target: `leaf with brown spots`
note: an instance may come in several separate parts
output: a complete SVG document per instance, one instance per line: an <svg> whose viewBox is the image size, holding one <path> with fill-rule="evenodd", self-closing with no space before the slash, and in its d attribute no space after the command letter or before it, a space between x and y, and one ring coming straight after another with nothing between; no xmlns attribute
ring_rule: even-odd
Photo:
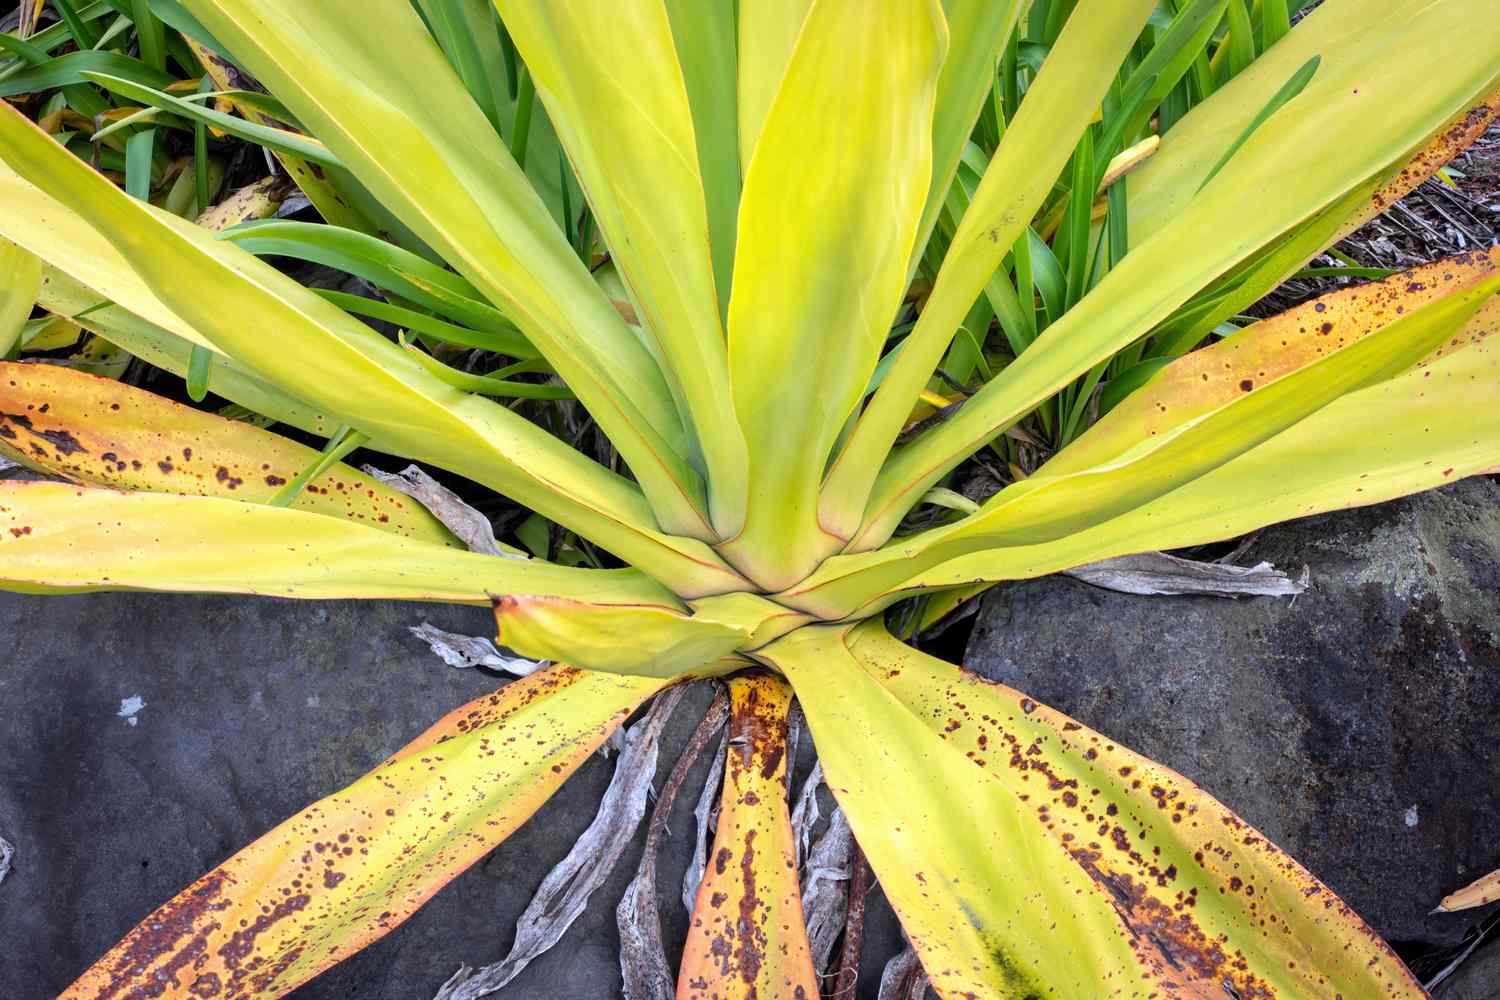
<svg viewBox="0 0 1500 1000"><path fill-rule="evenodd" d="M1208 348L1190 353L1165 368L1150 382L1130 395L1087 433L1039 471L1040 475L1069 473L1115 460L1148 438L1161 437L1318 362L1403 319L1450 297L1463 295L1500 273L1500 247L1433 263L1380 280L1338 290L1250 326ZM1480 340L1500 329L1500 297L1490 297L1454 333L1461 344ZM1453 347L1446 336L1435 351Z"/></svg>
<svg viewBox="0 0 1500 1000"><path fill-rule="evenodd" d="M1420 998L1421 990L1389 948L1323 885L1194 784L1010 689L986 682L907 647L874 623L802 629L760 653L790 678L807 716L829 783L939 994L946 997L1056 996L1101 998L1149 996L1268 998L1312 996Z"/></svg>
<svg viewBox="0 0 1500 1000"><path fill-rule="evenodd" d="M678 1000L817 1000L819 992L803 919L794 842L786 800L786 720L792 691L781 678L765 673L754 673L730 679L731 712L725 777L717 832L704 877L699 886L677 985Z"/></svg>
<svg viewBox="0 0 1500 1000"><path fill-rule="evenodd" d="M1500 339L1491 338L1456 349L1386 382L1347 395L1261 445L1168 494L1102 524L1045 545L1008 548L957 558L904 584L910 588L964 584L977 580L1025 579L1098 559L1149 549L1173 549L1227 539L1291 518L1386 501L1500 467L1500 379Z"/></svg>
<svg viewBox="0 0 1500 1000"><path fill-rule="evenodd" d="M395 929L438 890L517 829L662 681L594 673L561 666L541 671L454 711L401 751L355 783L285 821L159 908L64 992L59 1000L122 1000L151 997L215 1000L273 1000Z"/></svg>
<svg viewBox="0 0 1500 1000"><path fill-rule="evenodd" d="M1445 897L1436 908L1434 912L1449 912L1483 906L1500 899L1500 869L1484 876L1465 887Z"/></svg>
<svg viewBox="0 0 1500 1000"><path fill-rule="evenodd" d="M266 503L290 480L318 459L317 451L255 426L188 407L123 383L58 366L0 362L0 447L46 471L79 482L119 489L224 497L254 503ZM446 546L459 545L450 532L417 501L341 463L311 481L292 503L291 508L350 520L399 535Z"/></svg>
<svg viewBox="0 0 1500 1000"><path fill-rule="evenodd" d="M1234 384L1184 403L1185 418L1173 418L1174 405L1155 398L1146 407L1162 417L1161 429L1143 424L1128 400L1035 474L1000 491L971 516L872 552L836 556L780 598L781 602L831 621L868 608L917 574L955 556L984 553L1001 565L1017 549L1072 548L1089 529L1117 520L1204 477L1283 434L1341 398L1400 376L1444 346L1459 342L1459 332L1500 289L1500 269L1483 257L1478 272L1428 303L1403 314L1392 311L1391 320L1363 335L1309 356L1304 363L1248 391ZM1222 354L1234 351L1238 337L1177 363L1233 365ZM1052 567L1060 569L1123 552L1097 553ZM1170 547L1143 541L1124 552ZM1257 373L1272 376L1272 362L1266 359ZM986 573L961 582L1007 578ZM1205 363L1195 359L1220 352Z"/></svg>

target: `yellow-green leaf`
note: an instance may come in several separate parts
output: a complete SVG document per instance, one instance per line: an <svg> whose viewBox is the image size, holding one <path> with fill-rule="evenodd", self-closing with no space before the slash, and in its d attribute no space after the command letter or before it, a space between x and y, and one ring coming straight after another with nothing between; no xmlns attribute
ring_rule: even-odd
<svg viewBox="0 0 1500 1000"><path fill-rule="evenodd" d="M989 683L902 645L874 624L801 630L760 654L788 675L806 714L828 781L939 995L991 997L1289 996L1421 997L1421 989L1385 943L1313 876L1191 782L1009 688Z"/></svg>
<svg viewBox="0 0 1500 1000"><path fill-rule="evenodd" d="M685 461L687 438L658 364L610 305L533 188L428 33L409 0L328 0L315 4L284 0L186 0L184 5L328 146L381 202L497 305L544 355L610 437L642 485L664 527L697 538L709 538L701 477Z"/></svg>
<svg viewBox="0 0 1500 1000"><path fill-rule="evenodd" d="M1493 336L1443 355L1399 377L1342 398L1279 435L1200 478L1130 512L1072 536L1041 545L996 549L957 558L905 582L904 587L956 586L975 581L1028 578L1109 557L1143 551L1180 548L1240 536L1270 524L1327 511L1374 504L1500 468L1500 409L1492 404L1500 390L1500 342Z"/></svg>
<svg viewBox="0 0 1500 1000"><path fill-rule="evenodd" d="M954 524L915 535L873 552L834 557L782 600L823 617L839 618L923 570L974 551L1057 542L1067 548L1087 529L1137 509L1266 442L1342 396L1395 377L1459 334L1471 317L1500 290L1500 273L1486 260L1482 266L1444 288L1426 305L1403 314L1399 303L1369 317L1370 330L1359 337L1354 323L1346 320L1344 329L1313 327L1302 335L1303 349L1284 356L1290 370L1257 364L1254 377L1239 376L1227 388L1213 381L1191 356L1179 362L1214 387L1195 411L1189 402L1186 419L1156 429L1132 419L1132 413L1111 413L1096 431L1114 442L1104 461L1073 469L1064 456L1057 473L1047 467L999 492L974 514ZM1235 369L1225 357L1238 351L1232 340L1215 348L1220 368ZM1151 407L1171 415L1171 405L1158 399ZM1275 348L1293 335L1273 335ZM1386 288L1385 294L1402 295L1401 289Z"/></svg>
<svg viewBox="0 0 1500 1000"><path fill-rule="evenodd" d="M949 419L896 451L882 469L851 550L868 549L888 539L903 515L939 477L1056 390L1143 335L1210 282L1321 210L1403 162L1453 118L1500 84L1500 17L1479 16L1467 0L1398 0L1377 19L1359 0L1329 0L1255 63L1192 112L1202 124L1184 132L1188 118L1168 133L1158 154L1135 176L1143 178L1158 170L1176 172L1151 212L1162 221L1088 294ZM1260 126L1217 176L1199 192L1194 186L1296 66L1315 54L1322 58L1318 73L1305 90ZM1444 51L1441 61L1410 59L1411 50ZM1131 225L1137 225L1136 199L1132 194ZM1132 179L1132 192L1152 185Z"/></svg>
<svg viewBox="0 0 1500 1000"><path fill-rule="evenodd" d="M363 778L293 816L192 884L149 916L62 994L60 1000L93 1000L106 996L234 997L238 1000L273 1000L395 929L444 885L490 851L532 814L663 681L592 673L560 665L540 671L456 710Z"/></svg>
<svg viewBox="0 0 1500 1000"><path fill-rule="evenodd" d="M817 491L837 435L867 386L904 291L907 267L931 171L932 118L937 79L946 46L946 29L937 0L894 0L874 6L843 2L815 3L807 17L750 162L741 201L733 290L729 310L729 352L734 400L749 448L751 485L745 531L723 548L735 564L766 588L784 587L812 570L817 557L836 545L818 526Z"/></svg>
<svg viewBox="0 0 1500 1000"><path fill-rule="evenodd" d="M885 457L973 303L1053 187L1083 129L1088 127L1122 60L1155 4L1149 0L1092 5L1085 14L1071 18L1011 122L948 249L931 294L915 326L830 470L820 506L821 522L842 539L852 539L864 515L866 501ZM934 220L948 189L945 185L929 212ZM948 173L956 169L959 145Z"/></svg>
<svg viewBox="0 0 1500 1000"><path fill-rule="evenodd" d="M741 177L748 174L750 161L764 123L783 78L794 47L813 0L762 0L756 3L738 4L738 146Z"/></svg>
<svg viewBox="0 0 1500 1000"><path fill-rule="evenodd" d="M734 416L719 299L728 289L716 290L706 201L692 110L668 12L662 0L624 0L603 4L588 0L563 3L503 2L502 15L574 166L645 331L654 339L666 378L707 471L714 529L722 538L736 535L743 522L747 472L744 440Z"/></svg>
<svg viewBox="0 0 1500 1000"><path fill-rule="evenodd" d="M49 264L44 267L40 305L63 317L78 317L72 322L150 364L184 378L188 375L195 344L143 319L115 304L99 308L101 295ZM333 436L342 422L288 394L233 359L217 354L209 367L207 388L213 393L278 422L325 438Z"/></svg>
<svg viewBox="0 0 1500 1000"><path fill-rule="evenodd" d="M17 346L40 291L42 272L42 261L23 248L0 237L0 357L8 356Z"/></svg>
<svg viewBox="0 0 1500 1000"><path fill-rule="evenodd" d="M563 660L593 669L666 677L680 676L741 650L753 648L806 622L807 617L751 593L736 593L691 602L689 614L668 606L636 606L541 594L498 597L495 608L500 641L532 658Z"/></svg>
<svg viewBox="0 0 1500 1000"><path fill-rule="evenodd" d="M395 344L262 261L197 227L131 198L73 156L7 105L0 107L0 158L78 216L69 226L95 229L97 236L72 246L88 259L99 236L111 242L119 253L103 261L135 270L135 285L167 300L180 325L279 385L364 433L382 450L394 450L471 477L579 531L639 566L653 567L693 597L735 588L738 578L699 541L668 537L655 529L655 518L635 486L499 404L448 385ZM59 266L96 287L64 261ZM217 290L213 297L197 294L205 286Z"/></svg>
<svg viewBox="0 0 1500 1000"><path fill-rule="evenodd" d="M350 521L308 512L214 497L119 491L56 482L0 482L0 588L28 592L75 592L109 590L233 593L312 599L400 599L488 605L496 595L513 594L562 597L608 605L680 608L672 594L636 570L581 570L534 560L503 559L402 537Z"/></svg>
<svg viewBox="0 0 1500 1000"><path fill-rule="evenodd" d="M1253 324L1213 346L1191 353L1161 371L1152 381L1129 396L1104 419L1038 471L1038 475L1061 475L1108 463L1147 438L1160 437L1310 365L1442 299L1455 296L1500 273L1499 247L1439 261L1374 282L1336 290L1285 312ZM1500 298L1488 297L1457 333L1461 342L1479 340L1500 326ZM1454 347L1445 335L1434 350Z"/></svg>

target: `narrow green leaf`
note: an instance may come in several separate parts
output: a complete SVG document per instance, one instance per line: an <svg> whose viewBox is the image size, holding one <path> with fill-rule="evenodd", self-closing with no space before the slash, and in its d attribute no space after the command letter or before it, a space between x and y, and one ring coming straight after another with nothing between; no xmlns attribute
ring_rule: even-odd
<svg viewBox="0 0 1500 1000"><path fill-rule="evenodd" d="M155 129L146 128L136 133L126 140L126 178L125 191L133 197L143 200L149 200L152 184L152 165L154 146Z"/></svg>
<svg viewBox="0 0 1500 1000"><path fill-rule="evenodd" d="M363 433L353 430L346 425L339 428L333 437L328 440L318 458L301 472L287 483L266 503L270 506L284 508L289 506L310 482L369 440Z"/></svg>
<svg viewBox="0 0 1500 1000"><path fill-rule="evenodd" d="M186 384L188 397L195 402L202 402L208 393L213 357L213 353L205 348L194 345L190 356Z"/></svg>
<svg viewBox="0 0 1500 1000"><path fill-rule="evenodd" d="M208 124L237 137L265 147L329 167L341 167L338 159L316 140L283 130L249 122L237 117L214 110L117 76L86 70L83 77L114 93L156 107L175 112L191 120Z"/></svg>
<svg viewBox="0 0 1500 1000"><path fill-rule="evenodd" d="M525 169L533 108L535 101L535 88L528 68L523 64L519 69L518 94L514 115L510 145L511 154L520 168Z"/></svg>
<svg viewBox="0 0 1500 1000"><path fill-rule="evenodd" d="M90 74L101 73L142 88L162 88L174 82L174 78L136 59L117 52L88 50L71 52L59 56L51 57L0 80L0 97L12 97L22 94L41 92L80 83L93 82Z"/></svg>
<svg viewBox="0 0 1500 1000"><path fill-rule="evenodd" d="M149 0L131 0L132 8L132 19L135 25L142 59L146 64L157 70L165 72L166 64L166 53L165 32L161 21L152 13Z"/></svg>
<svg viewBox="0 0 1500 1000"><path fill-rule="evenodd" d="M1301 93L1316 73L1322 57L1315 55L1300 67L1282 86L1255 116L1240 135L1235 139L1209 172L1199 187L1199 191L1206 187L1261 125L1282 107Z"/></svg>

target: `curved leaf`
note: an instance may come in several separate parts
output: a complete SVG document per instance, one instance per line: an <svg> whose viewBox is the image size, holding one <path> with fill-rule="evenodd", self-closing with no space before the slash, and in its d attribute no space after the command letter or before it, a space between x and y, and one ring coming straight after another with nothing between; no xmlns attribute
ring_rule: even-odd
<svg viewBox="0 0 1500 1000"><path fill-rule="evenodd" d="M1053 543L990 550L954 559L902 583L903 590L961 585L976 581L1028 578L1119 555L1159 549L1174 549L1237 537L1272 523L1333 510L1378 503L1500 468L1500 409L1492 406L1500 387L1500 341L1492 338L1453 351L1399 377L1342 398L1274 438L1204 476L1126 514Z"/></svg>
<svg viewBox="0 0 1500 1000"><path fill-rule="evenodd" d="M1171 149L1186 121L1171 130L1141 176L1169 160L1183 185L1200 184L1207 169L1294 69L1315 54L1322 56L1318 74L1302 95L1264 123L1208 187L1174 194L1169 208L1158 207L1163 223L1106 275L1099 285L945 422L895 452L880 473L852 552L868 549L888 539L905 512L943 474L1054 391L1146 333L1214 279L1351 192L1373 182L1425 144L1458 113L1495 88L1500 75L1493 53L1500 49L1500 17L1479 16L1468 0L1398 0L1381 18L1370 18L1359 0L1336 0L1321 6L1269 52L1193 112L1204 120L1204 139L1189 146L1206 159L1185 161ZM1411 59L1408 53L1425 46L1446 53L1441 61ZM1500 0L1482 0L1480 7L1500 14ZM1134 194L1130 212L1133 227L1137 216Z"/></svg>
<svg viewBox="0 0 1500 1000"><path fill-rule="evenodd" d="M92 1000L108 996L234 997L238 1000L273 1000L393 930L442 887L516 830L645 699L663 687L663 681L593 673L561 666L544 669L454 711L364 778L293 816L194 883L147 918L62 994L60 1000Z"/></svg>
<svg viewBox="0 0 1500 1000"><path fill-rule="evenodd" d="M310 4L287 0L189 0L185 5L336 154L365 186L505 313L553 365L609 436L642 484L665 528L697 538L710 538L700 475L686 463L686 435L656 361L614 311L528 181L431 38L409 0L340 0Z"/></svg>
<svg viewBox="0 0 1500 1000"><path fill-rule="evenodd" d="M1018 693L911 650L871 623L862 627L803 629L760 654L787 674L805 711L830 785L940 996L1269 996L1422 997L1422 990L1382 940L1316 879L1193 783Z"/></svg>
<svg viewBox="0 0 1500 1000"><path fill-rule="evenodd" d="M1163 436L1319 360L1447 297L1458 295L1500 272L1500 247L1435 262L1370 283L1339 289L1270 318L1255 323L1211 347L1191 353L1161 371L1146 387L1131 394L1107 417L1037 471L1039 475L1061 475L1110 462L1149 437ZM1478 340L1500 327L1500 298L1491 297L1463 324L1458 337L1465 342ZM1434 350L1452 349L1446 338Z"/></svg>
<svg viewBox="0 0 1500 1000"><path fill-rule="evenodd" d="M729 359L735 405L749 447L751 488L744 532L723 547L732 561L768 589L785 586L812 570L817 555L834 547L818 524L817 492L835 440L870 379L904 291L907 267L931 171L932 116L938 75L948 40L937 0L893 0L876 6L838 1L812 5L749 165L741 201L733 290L729 306Z"/></svg>
<svg viewBox="0 0 1500 1000"><path fill-rule="evenodd" d="M604 5L591 0L568 3L513 0L500 6L505 23L538 88L649 336L654 339L664 372L707 473L714 528L721 537L734 536L743 524L747 472L744 439L734 415L720 305L729 288L716 289L709 219L693 113L667 8L661 0L618 0Z"/></svg>
<svg viewBox="0 0 1500 1000"><path fill-rule="evenodd" d="M0 158L80 215L120 252L108 261L122 262L128 250L136 287L164 297L193 331L298 397L306 399L369 436L381 449L394 449L480 481L576 529L638 565L656 569L694 596L735 588L740 580L700 542L663 536L637 488L505 407L447 385L401 348L263 262L191 224L132 199L74 157L7 105L0 109ZM213 298L196 294L200 286L216 288Z"/></svg>
<svg viewBox="0 0 1500 1000"><path fill-rule="evenodd" d="M1116 449L1097 462L1074 468L1064 458L1057 473L1047 467L1001 491L970 516L951 525L919 533L874 552L834 557L781 599L823 618L839 618L924 570L974 551L1035 546L1052 541L1067 550L1085 530L1136 510L1270 440L1342 396L1400 375L1457 335L1476 312L1500 290L1500 272L1486 262L1439 292L1426 306L1408 312L1396 301L1382 314L1367 307L1363 336L1346 320L1344 330L1307 324L1302 350L1287 354L1285 368L1258 362L1254 375L1226 383L1214 380L1221 370L1235 370L1226 356L1239 352L1234 338L1216 347L1212 376L1193 355L1177 363L1194 371L1192 387L1209 386L1197 411L1190 400L1180 423L1164 401L1149 403L1147 409L1169 414L1163 427L1143 426L1118 410L1101 423L1101 436L1119 426ZM1273 346L1294 337L1272 333ZM1402 290L1387 287L1382 294L1402 296Z"/></svg>
<svg viewBox="0 0 1500 1000"><path fill-rule="evenodd" d="M844 540L853 537L865 513L865 505L880 468L917 399L974 302L1042 204L1115 77L1117 67L1155 4L1148 0L1096 5L1069 21L1003 137L945 255L931 294L915 326L830 470L819 509L824 525Z"/></svg>
<svg viewBox="0 0 1500 1000"><path fill-rule="evenodd" d="M75 317L72 322L150 364L186 379L196 345L113 304L100 308L100 295L48 263L45 267L39 305L60 316ZM230 358L216 354L208 368L207 390L278 422L326 438L333 436L342 422L293 397Z"/></svg>
<svg viewBox="0 0 1500 1000"><path fill-rule="evenodd" d="M196 410L118 381L52 365L0 362L0 450L12 451L28 463L71 480L119 489L218 497L265 504L288 482L319 459L317 451L252 425ZM405 495L341 463L312 480L292 502L292 508L363 523L371 527L434 544L457 547L461 544L426 509Z"/></svg>
<svg viewBox="0 0 1500 1000"><path fill-rule="evenodd" d="M45 192L17 175L0 155L0 198L10 209L0 214L0 234L98 294L78 311L107 302L115 302L149 322L197 346L223 354L164 303L136 273L123 254L85 220Z"/></svg>
<svg viewBox="0 0 1500 1000"><path fill-rule="evenodd" d="M731 708L724 782L713 849L697 894L678 979L677 1000L751 1000L762 997L817 999L819 992L802 912L795 845L786 800L786 738L791 689L776 675L762 673L736 676L729 681Z"/></svg>

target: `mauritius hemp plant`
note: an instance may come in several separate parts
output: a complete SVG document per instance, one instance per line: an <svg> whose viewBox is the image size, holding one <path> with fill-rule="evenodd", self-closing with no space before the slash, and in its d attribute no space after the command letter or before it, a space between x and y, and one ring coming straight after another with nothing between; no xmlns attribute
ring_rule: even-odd
<svg viewBox="0 0 1500 1000"><path fill-rule="evenodd" d="M1044 464L980 504L914 530L909 517L965 458L1119 352L1234 313L1419 180L1494 119L1500 75L1500 1L1328 0L1174 124L1128 182L1128 237L1101 278L975 392L933 421L913 418L964 318L1069 170L1084 225L1098 176L1075 165L1100 108L1161 99L1190 68L1170 53L1116 86L1157 0L1078 0L1056 33L1004 129L930 282L912 285L1007 43L1029 3L1007 0L499 0L497 10L609 252L606 269L557 224L552 208L571 182L544 192L437 40L430 5L400 0L183 0L178 6L285 109L258 136L290 159L326 217L377 219L376 231L322 227L352 258L382 255L404 282L399 302L439 301L544 363L613 444L608 466L493 398L504 379L449 368L418 333L448 329L413 307L410 337L391 339L252 254L256 229L216 234L124 193L6 105L0 116L0 208L9 304L36 302L249 410L331 440L323 455L283 436L52 364L3 364L0 440L51 480L0 484L0 578L15 591L151 590L442 601L493 606L503 644L551 665L455 711L362 779L288 819L161 906L71 986L65 997L277 998L383 935L512 832L644 701L685 678L726 677L746 740L730 749L721 819L676 986L680 997L816 997L781 786L786 710L801 703L831 788L938 993L945 997L1418 997L1422 991L1388 947L1308 872L1189 781L1025 696L913 650L887 631L884 612L900 600L1044 574L1109 557L1223 540L1275 521L1432 488L1500 466L1500 252L1476 253L1324 297L1180 355ZM605 553L594 566L467 550L426 508L337 461L355 445L444 470L508 497ZM184 119L225 113L136 86ZM1167 8L1218 23L1226 0ZM893 320L910 299L920 312L893 344Z"/></svg>

